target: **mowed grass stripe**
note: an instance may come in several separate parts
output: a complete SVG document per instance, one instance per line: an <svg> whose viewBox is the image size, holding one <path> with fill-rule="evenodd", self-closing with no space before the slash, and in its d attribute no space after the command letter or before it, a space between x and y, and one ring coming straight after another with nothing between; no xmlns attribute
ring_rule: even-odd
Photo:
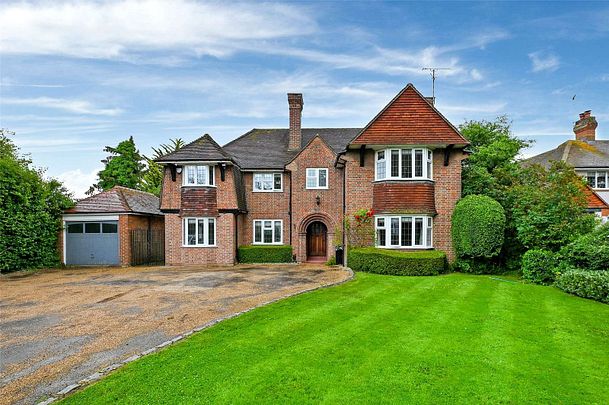
<svg viewBox="0 0 609 405"><path fill-rule="evenodd" d="M67 399L66 403L298 403L307 402L338 403L403 402L432 403L519 402L606 403L609 395L609 306L566 295L553 288L502 282L488 277L454 274L436 277L393 277L358 273L356 280L343 285L291 298L226 321L198 334L175 346L131 364L93 386Z"/></svg>

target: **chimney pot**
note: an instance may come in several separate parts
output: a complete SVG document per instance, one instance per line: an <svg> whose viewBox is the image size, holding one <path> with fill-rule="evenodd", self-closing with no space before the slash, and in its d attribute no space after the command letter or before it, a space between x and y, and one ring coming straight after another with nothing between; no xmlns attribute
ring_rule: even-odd
<svg viewBox="0 0 609 405"><path fill-rule="evenodd" d="M598 125L595 117L591 115L591 110L587 110L582 113L578 114L580 119L574 124L573 130L576 136L576 140L585 141L594 141L596 137L596 129Z"/></svg>
<svg viewBox="0 0 609 405"><path fill-rule="evenodd" d="M301 141L302 137L301 132L301 116L304 103L302 93L288 93L289 115L289 137L288 150L293 151L301 149Z"/></svg>

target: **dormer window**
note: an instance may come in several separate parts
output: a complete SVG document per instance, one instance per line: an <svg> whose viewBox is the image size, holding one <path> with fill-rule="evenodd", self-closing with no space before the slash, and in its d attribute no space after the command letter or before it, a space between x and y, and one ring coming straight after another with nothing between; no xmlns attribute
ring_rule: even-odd
<svg viewBox="0 0 609 405"><path fill-rule="evenodd" d="M188 165L184 166L183 173L183 186L214 186L214 165Z"/></svg>
<svg viewBox="0 0 609 405"><path fill-rule="evenodd" d="M389 149L376 151L375 166L375 180L403 180L424 179L431 180L433 168L433 154L432 150L425 148L393 148Z"/></svg>

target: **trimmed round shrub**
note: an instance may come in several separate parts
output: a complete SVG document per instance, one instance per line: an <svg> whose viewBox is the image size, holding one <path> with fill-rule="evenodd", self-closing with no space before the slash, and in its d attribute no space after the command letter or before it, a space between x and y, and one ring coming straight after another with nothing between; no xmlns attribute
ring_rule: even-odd
<svg viewBox="0 0 609 405"><path fill-rule="evenodd" d="M522 270L523 278L536 284L549 285L555 280L555 269L557 264L556 255L552 252L548 250L538 249L532 249L525 253L522 258Z"/></svg>
<svg viewBox="0 0 609 405"><path fill-rule="evenodd" d="M452 233L453 245L458 257L473 258L491 258L499 255L504 241L506 218L503 207L496 201L490 197L479 195L471 195L462 199L457 203L452 218Z"/></svg>
<svg viewBox="0 0 609 405"><path fill-rule="evenodd" d="M422 276L437 275L447 271L447 262L445 253L440 251L430 251L408 252L368 247L366 248L353 248L348 250L348 265L352 270L379 274L411 276Z"/></svg>
<svg viewBox="0 0 609 405"><path fill-rule="evenodd" d="M292 250L292 246L288 245L274 246L267 246L247 245L238 247L238 261L241 263L287 263L293 261Z"/></svg>
<svg viewBox="0 0 609 405"><path fill-rule="evenodd" d="M575 269L571 269L557 275L555 286L568 293L582 297L591 299L606 303L609 303L609 271L592 271Z"/></svg>
<svg viewBox="0 0 609 405"><path fill-rule="evenodd" d="M560 254L561 260L571 266L587 270L598 271L609 271L609 223L599 227L592 232L588 234L581 236L573 242L561 249Z"/></svg>

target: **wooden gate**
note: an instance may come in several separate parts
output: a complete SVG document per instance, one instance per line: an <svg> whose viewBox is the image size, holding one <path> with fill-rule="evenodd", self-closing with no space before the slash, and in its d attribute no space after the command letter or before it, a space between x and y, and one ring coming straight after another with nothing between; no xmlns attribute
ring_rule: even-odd
<svg viewBox="0 0 609 405"><path fill-rule="evenodd" d="M130 231L131 245L131 265L154 264L164 264L165 257L164 240L164 230L158 230L136 229Z"/></svg>

